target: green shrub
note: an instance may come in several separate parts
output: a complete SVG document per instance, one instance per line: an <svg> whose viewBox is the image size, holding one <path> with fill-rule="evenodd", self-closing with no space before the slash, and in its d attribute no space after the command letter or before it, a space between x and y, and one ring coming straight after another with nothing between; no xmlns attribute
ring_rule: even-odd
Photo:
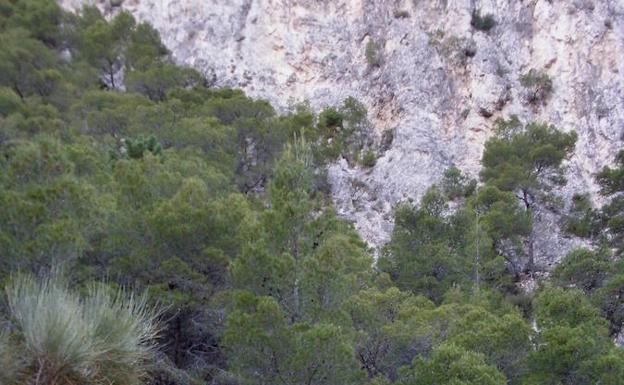
<svg viewBox="0 0 624 385"><path fill-rule="evenodd" d="M484 16L482 16L478 10L474 10L472 14L471 21L471 26L476 29L482 31L486 32L493 28L496 24L496 21L491 13Z"/></svg>
<svg viewBox="0 0 624 385"><path fill-rule="evenodd" d="M318 117L319 123L318 123L321 128L334 128L342 126L343 118L342 114L338 110L333 107L325 107Z"/></svg>
<svg viewBox="0 0 624 385"><path fill-rule="evenodd" d="M365 54L368 65L372 67L378 67L381 65L382 59L379 46L376 42L371 39L368 42L365 49Z"/></svg>
<svg viewBox="0 0 624 385"><path fill-rule="evenodd" d="M600 213L592 207L590 199L587 194L574 194L572 198L572 206L567 216L565 216L564 223L564 230L579 237L592 238L599 234L602 230Z"/></svg>
<svg viewBox="0 0 624 385"><path fill-rule="evenodd" d="M528 95L527 96L529 103L534 104L545 101L551 94L553 90L553 86L551 78L545 72L534 69L533 68L519 78L520 82L527 90Z"/></svg>
<svg viewBox="0 0 624 385"><path fill-rule="evenodd" d="M473 39L469 38L458 37L453 35L446 37L444 31L438 30L429 34L429 42L438 52L442 56L448 59L453 65L465 66L470 58L475 57L477 50L476 42Z"/></svg>
<svg viewBox="0 0 624 385"><path fill-rule="evenodd" d="M376 162L376 156L374 152L370 149L367 149L364 153L362 157L362 165L365 167L370 168L375 166Z"/></svg>
<svg viewBox="0 0 624 385"><path fill-rule="evenodd" d="M447 198L451 200L467 197L473 194L476 189L477 181L465 175L456 167L452 167L444 170L443 178L440 184L442 191Z"/></svg>
<svg viewBox="0 0 624 385"><path fill-rule="evenodd" d="M162 147L153 135L148 138L141 137L135 140L130 139L126 139L124 142L126 153L127 156L132 159L142 159L146 151L151 153L156 156L162 156Z"/></svg>
<svg viewBox="0 0 624 385"><path fill-rule="evenodd" d="M612 268L609 255L605 250L595 252L585 249L576 249L568 253L555 268L551 274L551 280L555 283L562 287L567 287L572 286L582 290L583 292L588 293L600 287L611 272Z"/></svg>

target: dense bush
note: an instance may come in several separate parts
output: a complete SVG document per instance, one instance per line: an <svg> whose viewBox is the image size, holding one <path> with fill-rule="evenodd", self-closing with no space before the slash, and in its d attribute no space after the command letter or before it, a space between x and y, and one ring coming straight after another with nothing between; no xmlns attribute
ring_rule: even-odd
<svg viewBox="0 0 624 385"><path fill-rule="evenodd" d="M463 66L467 65L469 59L475 56L477 52L477 48L476 43L473 39L464 37L458 37L453 35L447 36L442 30L437 30L429 35L429 41L431 45L435 47L439 54L441 55L451 62L452 65Z"/></svg>
<svg viewBox="0 0 624 385"><path fill-rule="evenodd" d="M532 69L520 77L520 83L526 88L527 94L527 99L529 103L534 104L546 102L553 90L553 84L551 78L545 73L536 69Z"/></svg>
<svg viewBox="0 0 624 385"><path fill-rule="evenodd" d="M486 32L492 29L496 24L496 20L492 14L487 14L482 16L480 10L473 10L471 17L471 26L476 29L482 31Z"/></svg>

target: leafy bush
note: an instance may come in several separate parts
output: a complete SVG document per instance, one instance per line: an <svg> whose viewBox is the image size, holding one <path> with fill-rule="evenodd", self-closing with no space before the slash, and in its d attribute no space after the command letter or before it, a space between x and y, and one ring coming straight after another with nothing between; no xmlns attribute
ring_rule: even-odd
<svg viewBox="0 0 624 385"><path fill-rule="evenodd" d="M602 286L604 281L610 273L612 269L608 254L603 250L596 253L586 249L578 249L572 251L565 256L557 267L552 271L552 281L564 287L573 286L588 293Z"/></svg>
<svg viewBox="0 0 624 385"><path fill-rule="evenodd" d="M452 64L461 66L465 66L470 58L474 57L477 52L476 42L470 38L458 37L453 35L446 37L444 31L438 30L429 35L429 43L436 48L439 54L451 61Z"/></svg>
<svg viewBox="0 0 624 385"><path fill-rule="evenodd" d="M553 84L551 79L545 72L534 69L532 69L520 77L520 83L527 89L527 98L530 104L535 104L546 101L553 91Z"/></svg>
<svg viewBox="0 0 624 385"><path fill-rule="evenodd" d="M203 81L201 74L194 69L181 67L168 63L157 63L150 66L144 71L135 70L127 73L125 83L127 90L134 92L140 93L155 101L160 101L165 99L168 91L178 87L192 87L199 84Z"/></svg>
<svg viewBox="0 0 624 385"><path fill-rule="evenodd" d="M466 176L456 167L452 167L445 170L441 184L442 191L447 198L451 200L467 197L471 195L475 192L477 181Z"/></svg>
<svg viewBox="0 0 624 385"><path fill-rule="evenodd" d="M471 26L476 29L482 31L486 32L493 28L496 24L496 20L492 14L487 14L484 16L482 16L479 10L474 10L472 14L471 21Z"/></svg>
<svg viewBox="0 0 624 385"><path fill-rule="evenodd" d="M330 131L342 127L343 123L343 116L338 110L333 107L325 107L318 117L318 123L319 127L326 131Z"/></svg>
<svg viewBox="0 0 624 385"><path fill-rule="evenodd" d="M574 194L572 198L572 206L569 213L565 218L564 228L568 232L577 236L587 238L593 238L601 232L602 228L600 213L592 207L591 202L588 195Z"/></svg>

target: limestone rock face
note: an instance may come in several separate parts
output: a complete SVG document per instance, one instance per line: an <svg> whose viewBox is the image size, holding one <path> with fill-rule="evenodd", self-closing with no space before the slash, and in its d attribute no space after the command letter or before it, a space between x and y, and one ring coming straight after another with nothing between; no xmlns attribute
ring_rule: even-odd
<svg viewBox="0 0 624 385"><path fill-rule="evenodd" d="M372 169L351 168L346 161L339 161L328 169L335 203L339 213L354 221L363 238L375 247L390 239L392 207L399 201L420 196L428 186L437 181L446 167L455 166L476 176L484 143L492 132L494 119L517 114L523 122L536 121L550 122L563 130L577 130L579 137L575 154L567 164L569 184L561 193L567 197L573 189L596 193L592 175L600 165L610 162L622 143L624 124L624 0L213 0L107 0L97 4L108 13L122 7L132 12L137 19L150 21L158 30L177 61L199 69L217 86L227 85L244 89L251 96L265 98L283 109L290 102L308 100L314 108L337 104L350 95L365 103L377 134L391 129L394 140ZM557 234L553 213L544 213L538 232L539 261L548 266L575 242ZM533 68L546 72L553 81L553 92L546 101L532 104L518 78ZM493 15L497 25L486 33L471 27L471 15L473 10ZM369 66L364 52L370 39L377 44L381 65ZM86 0L61 0L62 5L73 9Z"/></svg>

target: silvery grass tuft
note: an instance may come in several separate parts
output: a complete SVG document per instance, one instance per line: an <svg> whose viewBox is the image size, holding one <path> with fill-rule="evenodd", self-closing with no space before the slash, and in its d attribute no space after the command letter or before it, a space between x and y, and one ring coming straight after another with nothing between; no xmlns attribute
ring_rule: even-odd
<svg viewBox="0 0 624 385"><path fill-rule="evenodd" d="M39 280L29 275L20 275L13 278L6 288L7 300L12 319L16 324L23 351L23 365L18 374L12 377L18 382L39 385L73 385L108 384L131 385L141 383L155 354L154 342L158 332L156 319L159 314L147 304L144 296L136 297L119 290L112 290L102 285L92 286L83 297L71 291L65 282L56 276Z"/></svg>

